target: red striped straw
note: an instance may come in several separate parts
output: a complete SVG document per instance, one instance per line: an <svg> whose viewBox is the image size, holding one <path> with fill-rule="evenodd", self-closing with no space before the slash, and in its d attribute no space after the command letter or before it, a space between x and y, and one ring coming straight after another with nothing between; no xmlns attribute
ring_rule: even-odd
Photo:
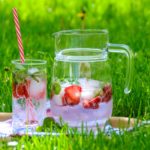
<svg viewBox="0 0 150 150"><path fill-rule="evenodd" d="M16 8L13 8L13 13L15 26L17 38L18 44L18 46L20 54L21 63L24 63L24 48L23 47L21 35L19 22L18 17L17 11Z"/></svg>

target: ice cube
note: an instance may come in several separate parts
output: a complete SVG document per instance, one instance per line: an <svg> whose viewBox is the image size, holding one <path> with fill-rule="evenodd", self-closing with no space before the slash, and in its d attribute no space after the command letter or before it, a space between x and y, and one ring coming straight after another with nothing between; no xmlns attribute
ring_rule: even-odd
<svg viewBox="0 0 150 150"><path fill-rule="evenodd" d="M79 82L81 87L82 87L81 98L83 100L88 100L92 99L95 95L95 90L98 85L99 88L99 81L95 80L93 80L89 79L89 80L85 78L81 78L77 81Z"/></svg>
<svg viewBox="0 0 150 150"><path fill-rule="evenodd" d="M100 81L96 80L89 79L88 82L89 86L96 88L99 88L100 86Z"/></svg>
<svg viewBox="0 0 150 150"><path fill-rule="evenodd" d="M28 74L32 75L33 74L37 72L38 72L40 71L36 68L31 68L29 69L28 70Z"/></svg>
<svg viewBox="0 0 150 150"><path fill-rule="evenodd" d="M78 81L81 87L83 88L86 87L84 88L89 87L88 80L85 78L79 78Z"/></svg>
<svg viewBox="0 0 150 150"><path fill-rule="evenodd" d="M54 95L52 99L53 100L54 100L57 105L63 105L62 98L60 95Z"/></svg>
<svg viewBox="0 0 150 150"><path fill-rule="evenodd" d="M64 104L63 98L64 94L64 90L62 89L60 93L58 95L54 94L54 97L53 95L52 100L54 100L54 102L58 105L63 106Z"/></svg>
<svg viewBox="0 0 150 150"><path fill-rule="evenodd" d="M93 98L95 93L94 90L94 88L82 88L81 97L82 100L89 100Z"/></svg>
<svg viewBox="0 0 150 150"><path fill-rule="evenodd" d="M34 81L36 80L31 80L29 88L29 93L32 98L37 99L41 99L45 97L46 93L46 82L41 80L39 77L38 80L40 82Z"/></svg>

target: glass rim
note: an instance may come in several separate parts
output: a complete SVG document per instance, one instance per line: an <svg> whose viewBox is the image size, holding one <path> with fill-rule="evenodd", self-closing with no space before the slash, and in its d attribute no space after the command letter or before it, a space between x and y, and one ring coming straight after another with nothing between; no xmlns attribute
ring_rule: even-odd
<svg viewBox="0 0 150 150"><path fill-rule="evenodd" d="M36 59L25 59L24 63L22 63L20 59L14 59L16 60L12 60L11 63L13 64L17 64L21 65L19 64L24 65L43 65L47 64L47 61L46 60Z"/></svg>
<svg viewBox="0 0 150 150"><path fill-rule="evenodd" d="M56 32L52 34L53 36L60 35L84 35L99 34L106 34L107 35L108 34L108 30L106 29L73 29L71 30L63 30Z"/></svg>

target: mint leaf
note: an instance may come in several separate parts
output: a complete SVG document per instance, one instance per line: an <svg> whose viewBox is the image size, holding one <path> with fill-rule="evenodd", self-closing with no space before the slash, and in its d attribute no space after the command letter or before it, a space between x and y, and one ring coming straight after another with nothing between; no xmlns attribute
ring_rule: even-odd
<svg viewBox="0 0 150 150"><path fill-rule="evenodd" d="M24 66L20 64L17 64L15 65L16 69L21 70L25 70L25 67Z"/></svg>
<svg viewBox="0 0 150 150"><path fill-rule="evenodd" d="M53 87L52 87L55 94L58 95L60 93L61 89L60 83L58 82L54 82L53 85Z"/></svg>

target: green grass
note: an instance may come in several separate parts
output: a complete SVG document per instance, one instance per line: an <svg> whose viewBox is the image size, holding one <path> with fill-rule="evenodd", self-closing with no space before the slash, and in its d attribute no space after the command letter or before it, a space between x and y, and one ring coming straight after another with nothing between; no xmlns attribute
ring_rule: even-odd
<svg viewBox="0 0 150 150"><path fill-rule="evenodd" d="M5 112L11 112L11 60L19 58L16 36L12 13L12 7L17 7L19 14L19 18L21 26L22 35L26 58L31 58L46 59L48 62L48 97L50 90L51 72L54 55L54 48L53 39L51 35L54 32L65 29L86 28L107 28L109 32L110 43L122 43L130 45L134 53L134 59L135 66L134 71L132 92L128 95L123 94L125 80L126 58L112 54L110 56L112 72L113 90L114 95L113 96L113 115L118 116L127 116L145 119L150 119L150 40L150 4L149 0L140 0L136 1L124 0L120 1L112 0L97 0L89 1L91 0L75 1L62 0L48 1L49 0L37 1L33 0L21 1L0 0L0 111ZM99 147L103 149L117 148L120 149L135 149L148 148L150 139L149 128L142 129L132 133L126 133L121 136L113 135L111 139L110 139L102 134L95 138L91 135L86 137L82 136L65 137L53 138L52 137L40 138L35 137L28 141L25 137L20 140L20 143L26 141L25 145L31 149L45 145L45 149L51 147L58 146L58 149L77 149L99 149ZM81 19L80 15L84 9L85 13L85 18Z"/></svg>
<svg viewBox="0 0 150 150"><path fill-rule="evenodd" d="M135 149L139 150L144 149L148 150L150 145L149 138L150 140L150 127L142 127L140 128L135 130L131 132L126 132L123 134L117 135L116 133L112 133L112 135L110 136L105 135L101 132L99 132L96 137L91 131L89 134L83 132L79 135L78 132L72 132L74 133L66 136L65 134L60 134L60 136L46 136L42 137L34 136L32 138L27 136L13 138L8 140L9 141L3 140L1 140L0 146L4 149L12 149L13 147L14 146L8 147L7 144L10 141L18 141L17 147L15 148L19 150L24 147L24 149L37 150L45 149L70 150L94 150L105 149L112 150L116 149L123 150L125 149L130 150Z"/></svg>

